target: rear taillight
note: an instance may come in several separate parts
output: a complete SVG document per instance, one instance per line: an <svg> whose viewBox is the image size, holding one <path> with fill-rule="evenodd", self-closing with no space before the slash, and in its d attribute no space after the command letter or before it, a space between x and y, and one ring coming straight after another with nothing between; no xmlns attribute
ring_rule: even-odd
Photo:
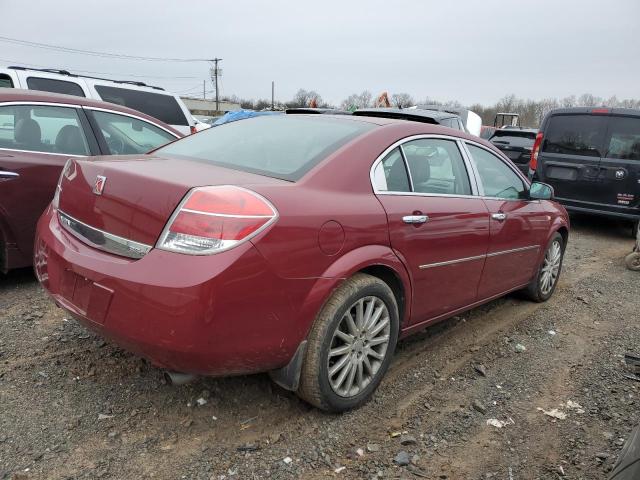
<svg viewBox="0 0 640 480"><path fill-rule="evenodd" d="M195 125L192 125L190 128L191 135L192 134L198 133L196 132L198 131Z"/></svg>
<svg viewBox="0 0 640 480"><path fill-rule="evenodd" d="M167 224L156 246L160 249L195 255L215 254L234 247L248 240L275 222L278 215L274 207L262 196L250 190L234 186L212 186L193 188L178 207Z"/></svg>
<svg viewBox="0 0 640 480"><path fill-rule="evenodd" d="M536 136L534 144L532 150L529 165L529 179L532 178L537 169L537 165L538 157L542 142L543 138L543 132L538 132Z"/></svg>
<svg viewBox="0 0 640 480"><path fill-rule="evenodd" d="M69 158L65 164L62 170L59 178L57 183L52 203L53 208L57 210L59 207L59 202L60 196L62 189L62 179L65 177L70 180L74 180L76 173L76 165L73 159Z"/></svg>
<svg viewBox="0 0 640 480"><path fill-rule="evenodd" d="M592 115L593 114L601 114L607 115L610 113L610 109L606 108L595 108L591 110Z"/></svg>

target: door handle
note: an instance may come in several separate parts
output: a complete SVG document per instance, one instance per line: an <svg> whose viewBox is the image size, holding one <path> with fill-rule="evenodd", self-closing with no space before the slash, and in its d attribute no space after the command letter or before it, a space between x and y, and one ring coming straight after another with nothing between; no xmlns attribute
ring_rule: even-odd
<svg viewBox="0 0 640 480"><path fill-rule="evenodd" d="M499 213L495 213L491 214L491 218L498 221L502 222L502 221L506 220L507 216L507 214L500 212Z"/></svg>
<svg viewBox="0 0 640 480"><path fill-rule="evenodd" d="M6 171L0 171L0 179L9 179L18 178L20 175L18 173Z"/></svg>
<svg viewBox="0 0 640 480"><path fill-rule="evenodd" d="M404 223L411 224L419 224L426 223L429 219L430 218L426 215L409 215L407 216L403 216L402 219Z"/></svg>

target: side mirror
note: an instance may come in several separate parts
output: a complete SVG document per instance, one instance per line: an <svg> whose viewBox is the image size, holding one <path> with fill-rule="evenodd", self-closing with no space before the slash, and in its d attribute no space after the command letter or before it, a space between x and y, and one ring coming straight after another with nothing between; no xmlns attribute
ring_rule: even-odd
<svg viewBox="0 0 640 480"><path fill-rule="evenodd" d="M553 200L554 196L554 192L553 187L545 183L537 182L533 182L530 187L529 192L529 198L533 200Z"/></svg>

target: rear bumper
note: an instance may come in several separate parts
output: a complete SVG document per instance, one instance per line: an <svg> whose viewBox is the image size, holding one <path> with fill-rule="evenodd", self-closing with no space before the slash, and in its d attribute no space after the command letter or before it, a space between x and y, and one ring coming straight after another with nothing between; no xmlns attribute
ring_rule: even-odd
<svg viewBox="0 0 640 480"><path fill-rule="evenodd" d="M146 358L159 367L184 372L208 375L224 375L259 372L281 367L289 361L308 329L308 322L301 322L296 314L309 289L313 287L313 281L283 279L273 274L264 259L250 242L220 254L209 256L190 256L153 249L141 259L135 260L117 256L91 248L63 229L50 207L40 219L36 236L34 262L38 279L57 304L70 312L72 316L92 330L128 350Z"/></svg>
<svg viewBox="0 0 640 480"><path fill-rule="evenodd" d="M598 215L616 218L622 218L632 220L640 220L640 209L636 208L611 205L588 202L584 202L571 199L559 198L554 199L562 204L569 212L578 212Z"/></svg>

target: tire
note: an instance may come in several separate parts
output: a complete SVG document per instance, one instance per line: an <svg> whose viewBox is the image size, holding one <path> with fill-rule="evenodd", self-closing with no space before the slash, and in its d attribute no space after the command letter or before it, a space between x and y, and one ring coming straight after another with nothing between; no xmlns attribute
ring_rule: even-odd
<svg viewBox="0 0 640 480"><path fill-rule="evenodd" d="M628 269L634 271L640 271L640 252L632 252L625 257L625 264Z"/></svg>
<svg viewBox="0 0 640 480"><path fill-rule="evenodd" d="M563 237L559 233L555 233L549 242L545 250L545 253L536 275L530 284L523 291L530 300L537 302L546 302L553 294L557 285L561 272L565 249ZM559 248L559 257L556 264L554 255L553 259L554 269L556 272L553 278L551 286L545 285L545 271L548 266L548 262L552 260L550 257L553 248L555 252L555 248Z"/></svg>
<svg viewBox="0 0 640 480"><path fill-rule="evenodd" d="M341 412L358 407L367 401L378 386L388 367L397 343L399 327L398 307L394 294L388 285L377 277L359 273L346 281L335 290L318 315L307 338L308 344L301 372L298 396L320 409L333 412ZM349 322L349 313L353 322Z"/></svg>
<svg viewBox="0 0 640 480"><path fill-rule="evenodd" d="M636 239L638 234L638 230L640 229L640 220L638 221L636 221L632 224L631 235L633 239Z"/></svg>
<svg viewBox="0 0 640 480"><path fill-rule="evenodd" d="M631 433L624 445L616 463L613 468L609 478L609 480L637 480L640 476L640 427L636 427Z"/></svg>

